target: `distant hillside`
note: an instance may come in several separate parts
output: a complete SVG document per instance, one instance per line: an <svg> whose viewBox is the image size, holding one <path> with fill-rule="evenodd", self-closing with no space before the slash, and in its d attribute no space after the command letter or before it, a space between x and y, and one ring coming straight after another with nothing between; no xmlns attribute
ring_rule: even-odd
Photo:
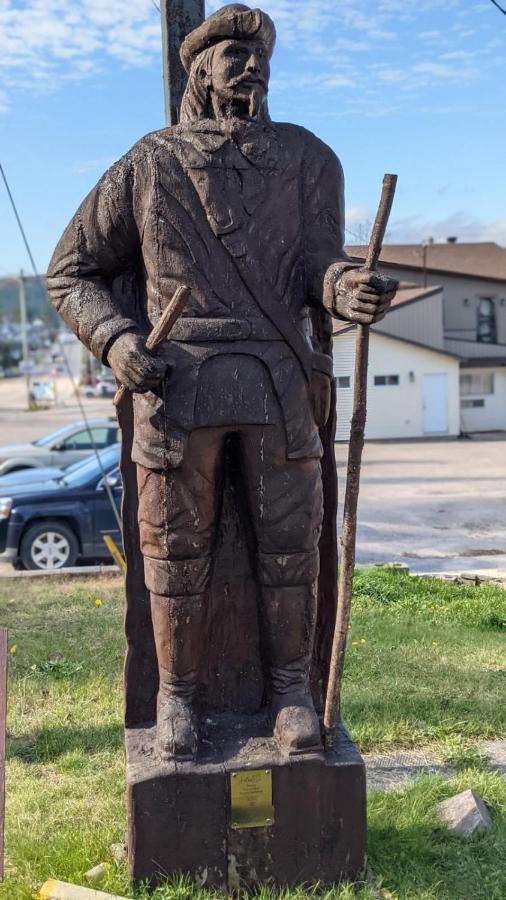
<svg viewBox="0 0 506 900"><path fill-rule="evenodd" d="M45 285L34 277L26 277L27 314L30 321L38 317L52 327L59 327L61 321L49 303ZM19 284L18 279L14 278L0 278L0 321L19 322L20 317L19 310Z"/></svg>

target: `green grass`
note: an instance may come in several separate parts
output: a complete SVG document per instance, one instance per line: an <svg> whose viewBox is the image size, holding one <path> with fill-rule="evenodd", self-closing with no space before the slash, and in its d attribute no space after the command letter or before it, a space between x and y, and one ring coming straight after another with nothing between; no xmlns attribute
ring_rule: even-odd
<svg viewBox="0 0 506 900"><path fill-rule="evenodd" d="M479 740L506 733L506 664L505 649L506 593L494 586L475 588L415 579L394 571L362 571L357 576L344 697L344 715L350 730L364 751L414 746L434 748L455 766L459 773L449 782L432 775L397 793L371 796L369 807L370 862L384 896L408 900L495 900L506 896L506 781L490 772L479 750ZM27 900L48 877L84 884L84 873L99 861L110 861L109 845L123 840L125 828L122 731L123 600L120 579L45 582L26 580L0 582L0 623L9 627L10 644L18 649L10 657L6 865L6 882L0 886L1 900ZM437 801L471 786L492 806L493 829L464 843L437 827L432 809ZM213 896L182 881L168 885L155 894L156 900L205 900ZM131 897L125 866L112 863L101 889ZM369 888L343 888L322 894L329 900L373 897ZM304 889L283 894L286 900L303 900L315 893ZM276 896L271 891L263 890L262 900Z"/></svg>
<svg viewBox="0 0 506 900"><path fill-rule="evenodd" d="M347 660L347 677L344 695L346 722L363 751L436 744L444 756L453 759L479 737L491 737L505 730L506 657L505 653L506 593L499 587L487 585L480 587L457 586L440 581L412 578L399 571L361 570L356 576L351 638ZM366 643L353 646L364 639Z"/></svg>

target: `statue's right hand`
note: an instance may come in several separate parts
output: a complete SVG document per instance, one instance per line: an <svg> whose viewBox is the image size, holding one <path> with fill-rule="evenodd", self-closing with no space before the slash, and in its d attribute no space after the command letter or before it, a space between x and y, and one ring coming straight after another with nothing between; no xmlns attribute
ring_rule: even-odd
<svg viewBox="0 0 506 900"><path fill-rule="evenodd" d="M117 380L131 391L142 393L154 389L164 376L167 368L167 363L152 355L146 350L144 340L139 334L131 332L124 332L117 337L109 348L107 355L107 360Z"/></svg>

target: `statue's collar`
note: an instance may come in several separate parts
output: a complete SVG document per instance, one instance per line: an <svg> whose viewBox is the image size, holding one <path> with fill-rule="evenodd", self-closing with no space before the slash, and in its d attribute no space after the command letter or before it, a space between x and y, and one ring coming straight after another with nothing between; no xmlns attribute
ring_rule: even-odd
<svg viewBox="0 0 506 900"><path fill-rule="evenodd" d="M236 139L236 137L249 133L264 133L268 131L272 131L272 124L268 121L253 119L228 118L218 119L198 119L180 126L192 131L199 133L211 133L223 135L230 139Z"/></svg>
<svg viewBox="0 0 506 900"><path fill-rule="evenodd" d="M277 145L277 135L272 123L235 119L225 120L203 119L179 126L186 137L190 137L194 147L204 153L215 153L228 143L232 143L247 160L255 165L266 166L270 168L274 167L278 156Z"/></svg>

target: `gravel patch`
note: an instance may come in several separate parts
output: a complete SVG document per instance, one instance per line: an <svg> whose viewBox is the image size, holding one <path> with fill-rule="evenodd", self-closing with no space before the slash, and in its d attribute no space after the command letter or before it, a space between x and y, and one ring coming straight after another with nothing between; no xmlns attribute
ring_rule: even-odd
<svg viewBox="0 0 506 900"><path fill-rule="evenodd" d="M454 770L444 764L440 758L428 751L401 751L382 755L368 754L363 755L366 768L368 790L387 791L392 791L402 787L409 781L421 776L431 774L438 774L448 778L454 776Z"/></svg>

